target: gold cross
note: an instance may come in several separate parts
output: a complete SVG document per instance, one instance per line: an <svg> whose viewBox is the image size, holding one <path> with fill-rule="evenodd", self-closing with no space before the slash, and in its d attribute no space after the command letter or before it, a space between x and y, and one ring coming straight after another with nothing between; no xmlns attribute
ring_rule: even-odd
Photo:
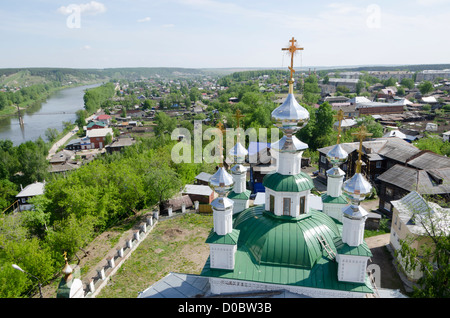
<svg viewBox="0 0 450 318"><path fill-rule="evenodd" d="M291 42L291 45L287 48L282 48L283 51L289 51L289 52L291 55L291 66L289 67L290 73L291 71L290 77L290 81L292 81L293 77L293 73L295 73L295 71L293 67L293 63L294 55L298 50L304 50L304 48L298 47L296 45L296 41L293 36L292 39L288 42Z"/></svg>
<svg viewBox="0 0 450 318"><path fill-rule="evenodd" d="M344 112L341 108L337 113L337 115L334 115L334 119L335 117L339 122L338 129L337 144L341 143L340 142L341 134L341 128L342 120L345 119Z"/></svg>
<svg viewBox="0 0 450 318"><path fill-rule="evenodd" d="M67 253L66 250L63 254L65 260L67 263Z"/></svg>
<svg viewBox="0 0 450 318"><path fill-rule="evenodd" d="M236 118L237 122L237 128L241 127L240 126L240 119L245 117L245 115L241 115L241 111L238 109L236 112L235 116L234 117Z"/></svg>
<svg viewBox="0 0 450 318"><path fill-rule="evenodd" d="M221 131L222 135L219 141L219 146L218 146L220 153L220 157L221 159L219 165L221 167L223 167L223 138L225 131L226 131L222 122L220 122L217 124L217 128Z"/></svg>
<svg viewBox="0 0 450 318"><path fill-rule="evenodd" d="M351 134L358 137L360 144L358 154L359 152L358 159L356 169L356 173L361 173L361 169L362 161L361 159L362 155L362 144L364 139L368 136L372 136L374 134L368 132L365 126L363 125L361 125L357 132Z"/></svg>

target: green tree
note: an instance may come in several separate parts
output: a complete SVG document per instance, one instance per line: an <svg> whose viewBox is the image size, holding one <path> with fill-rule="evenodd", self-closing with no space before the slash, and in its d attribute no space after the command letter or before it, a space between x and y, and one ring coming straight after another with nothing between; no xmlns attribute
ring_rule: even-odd
<svg viewBox="0 0 450 318"><path fill-rule="evenodd" d="M4 180L0 180L0 212L9 207L9 205L13 203L15 201L15 197L18 193L17 189L17 185L10 181L6 179L2 179Z"/></svg>
<svg viewBox="0 0 450 318"><path fill-rule="evenodd" d="M156 125L154 130L156 136L161 135L167 132L169 134L176 128L177 124L177 123L176 119L169 116L163 112L158 112L155 116L155 123Z"/></svg>
<svg viewBox="0 0 450 318"><path fill-rule="evenodd" d="M305 80L303 94L303 101L308 104L310 105L315 104L319 101L320 97L320 93L321 91L318 85L318 81L316 76L314 75L309 75Z"/></svg>
<svg viewBox="0 0 450 318"><path fill-rule="evenodd" d="M434 89L433 83L429 81L425 81L421 83L420 83L418 87L422 95L425 95L433 91Z"/></svg>
<svg viewBox="0 0 450 318"><path fill-rule="evenodd" d="M400 84L404 86L405 87L406 87L411 90L412 89L415 87L415 83L413 79L408 78L404 78L404 80L403 78Z"/></svg>
<svg viewBox="0 0 450 318"><path fill-rule="evenodd" d="M48 128L46 129L45 134L46 137L49 142L52 143L57 139L59 135L59 131L57 129L48 127L50 128Z"/></svg>
<svg viewBox="0 0 450 318"><path fill-rule="evenodd" d="M163 208L163 202L168 199L172 197L175 193L179 192L182 185L181 181L177 173L171 168L166 164L162 164L157 160L153 160L150 164L149 169L145 176L146 191L147 191L149 199L151 203L158 203L159 208L161 212Z"/></svg>

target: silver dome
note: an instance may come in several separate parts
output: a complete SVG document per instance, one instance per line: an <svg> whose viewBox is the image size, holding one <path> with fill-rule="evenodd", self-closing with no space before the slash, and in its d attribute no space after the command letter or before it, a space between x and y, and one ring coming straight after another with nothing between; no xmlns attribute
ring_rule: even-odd
<svg viewBox="0 0 450 318"><path fill-rule="evenodd" d="M344 217L346 217L350 219L359 220L364 218L367 217L368 213L364 208L358 205L350 205L346 207L343 212Z"/></svg>
<svg viewBox="0 0 450 318"><path fill-rule="evenodd" d="M231 169L231 173L235 175L240 175L246 173L247 173L247 168L244 166L240 164L238 164L234 166Z"/></svg>
<svg viewBox="0 0 450 318"><path fill-rule="evenodd" d="M245 161L245 157L247 156L248 152L246 148L239 142L237 142L234 147L230 150L229 154L234 157L236 158L236 162L241 163Z"/></svg>
<svg viewBox="0 0 450 318"><path fill-rule="evenodd" d="M308 149L308 145L299 140L295 135L291 137L284 135L281 139L276 142L272 144L271 149L275 150L279 152L289 152L294 153L302 151Z"/></svg>
<svg viewBox="0 0 450 318"><path fill-rule="evenodd" d="M211 202L211 205L215 210L220 211L224 211L228 209L233 207L234 202L230 199L226 197L219 197L217 198Z"/></svg>
<svg viewBox="0 0 450 318"><path fill-rule="evenodd" d="M371 184L367 181L361 173L355 173L352 178L344 182L343 187L343 191L348 194L351 198L351 199L356 201L360 201L364 200L365 197L370 194L372 188Z"/></svg>
<svg viewBox="0 0 450 318"><path fill-rule="evenodd" d="M338 166L345 162L346 161L348 157L348 153L344 150L340 144L337 144L327 153L327 157L330 162L333 166Z"/></svg>
<svg viewBox="0 0 450 318"><path fill-rule="evenodd" d="M297 130L301 129L306 125L309 120L310 116L308 111L298 103L294 95L291 92L287 97L283 104L274 110L271 115L273 120L277 123L275 125L281 129L286 128Z"/></svg>
<svg viewBox="0 0 450 318"><path fill-rule="evenodd" d="M214 174L210 177L209 184L211 188L221 196L223 196L232 189L233 183L233 179L231 175L226 171L224 167L220 167L215 174Z"/></svg>

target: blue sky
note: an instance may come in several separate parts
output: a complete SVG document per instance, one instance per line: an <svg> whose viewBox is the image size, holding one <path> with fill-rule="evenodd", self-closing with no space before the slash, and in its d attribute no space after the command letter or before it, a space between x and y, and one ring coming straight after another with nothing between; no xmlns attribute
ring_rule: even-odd
<svg viewBox="0 0 450 318"><path fill-rule="evenodd" d="M2 0L0 8L0 68L17 67L59 67L82 68L133 67L172 67L205 68L240 67L287 67L290 59L281 50L293 36L305 50L295 58L295 67L405 64L427 64L450 63L450 42L448 36L450 29L450 0L348 1L248 0L244 1L230 0L71 0L64 1L44 0Z"/></svg>

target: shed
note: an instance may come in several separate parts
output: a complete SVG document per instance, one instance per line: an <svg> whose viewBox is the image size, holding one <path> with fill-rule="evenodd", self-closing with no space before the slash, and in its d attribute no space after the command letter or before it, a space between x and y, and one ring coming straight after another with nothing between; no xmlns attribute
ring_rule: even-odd
<svg viewBox="0 0 450 318"><path fill-rule="evenodd" d="M195 185L189 184L187 185L186 185L182 192L183 195L187 195L191 198L192 202L198 201L201 203L210 204L214 199L214 192L209 186L203 185Z"/></svg>

